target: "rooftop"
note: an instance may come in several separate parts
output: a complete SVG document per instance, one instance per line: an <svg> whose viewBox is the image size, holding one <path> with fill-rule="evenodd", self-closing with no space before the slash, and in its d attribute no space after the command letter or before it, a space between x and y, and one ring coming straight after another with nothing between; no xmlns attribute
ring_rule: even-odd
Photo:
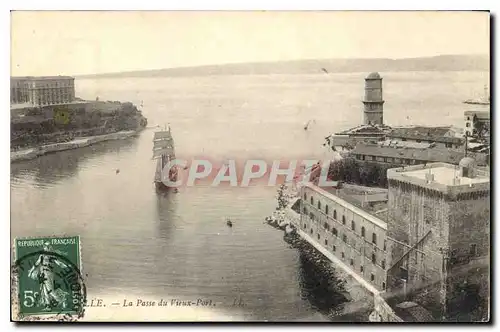
<svg viewBox="0 0 500 332"><path fill-rule="evenodd" d="M414 126L410 127L398 127L393 129L388 135L390 137L399 138L403 138L419 140L430 140L440 142L448 142L459 143L462 141L461 134L459 131L451 126L434 127L418 126Z"/></svg>
<svg viewBox="0 0 500 332"><path fill-rule="evenodd" d="M366 125L362 125L345 130L335 134L338 135L384 135L391 131L391 127L385 125L380 125L364 124Z"/></svg>
<svg viewBox="0 0 500 332"><path fill-rule="evenodd" d="M459 189L461 191L489 190L490 178L489 171L479 168L474 168L474 177L463 177L458 166L445 163L431 163L433 164L419 165L389 169L387 173L388 180L397 180L411 183L423 187L447 192L451 188Z"/></svg>
<svg viewBox="0 0 500 332"><path fill-rule="evenodd" d="M459 167L438 166L432 168L409 171L402 173L403 176L410 177L414 177L422 180L426 180L427 174L433 174L435 182L449 186L455 185L454 179L458 179L460 184L479 183L486 183L490 181L489 177L482 176L478 176L474 178L468 178L460 176L460 172L458 168Z"/></svg>
<svg viewBox="0 0 500 332"><path fill-rule="evenodd" d="M328 187L322 187L322 189L368 212L374 215L378 212L387 208L388 196L388 190L384 188L373 188L354 185L344 184L343 188L339 189Z"/></svg>
<svg viewBox="0 0 500 332"><path fill-rule="evenodd" d="M366 78L367 79L381 79L381 77L379 73L377 72L373 72L369 74Z"/></svg>
<svg viewBox="0 0 500 332"><path fill-rule="evenodd" d="M427 162L447 162L456 164L460 161L464 154L464 152L460 151L437 147L429 148L418 148L406 146L392 146L360 143L350 152L355 155L358 154L362 155L404 159L409 159Z"/></svg>
<svg viewBox="0 0 500 332"><path fill-rule="evenodd" d="M383 229L387 230L387 223L377 212L381 210L384 210L387 205L387 194L388 190L383 188L370 188L369 193L367 192L368 199L361 192L366 191L366 187L356 186L345 184L343 189L336 190L335 188L327 187L319 187L312 183L305 183L304 186L314 190L334 201L345 206L354 213L358 214L375 225ZM367 200L363 205L363 199Z"/></svg>

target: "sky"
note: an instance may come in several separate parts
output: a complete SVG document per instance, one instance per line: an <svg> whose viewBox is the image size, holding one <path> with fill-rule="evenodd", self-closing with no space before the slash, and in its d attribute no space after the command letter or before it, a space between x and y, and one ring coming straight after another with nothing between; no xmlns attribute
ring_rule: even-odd
<svg viewBox="0 0 500 332"><path fill-rule="evenodd" d="M11 76L38 75L73 75L194 66L216 64L309 59L346 58L406 58L447 54L489 54L489 13L485 12L267 12L112 12L13 11L11 15Z"/></svg>

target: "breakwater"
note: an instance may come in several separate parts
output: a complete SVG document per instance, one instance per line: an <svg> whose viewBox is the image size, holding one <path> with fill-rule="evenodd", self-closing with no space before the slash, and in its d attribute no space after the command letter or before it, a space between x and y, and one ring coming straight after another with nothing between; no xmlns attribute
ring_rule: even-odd
<svg viewBox="0 0 500 332"><path fill-rule="evenodd" d="M101 142L110 140L125 139L138 134L138 131L122 131L104 135L84 137L77 138L70 141L44 145L38 147L19 150L11 152L11 163L19 161L32 159L46 154L65 150L69 150L84 147Z"/></svg>

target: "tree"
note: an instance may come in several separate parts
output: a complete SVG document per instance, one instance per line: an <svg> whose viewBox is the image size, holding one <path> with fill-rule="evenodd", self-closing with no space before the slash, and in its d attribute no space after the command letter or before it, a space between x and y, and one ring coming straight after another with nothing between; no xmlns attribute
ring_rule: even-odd
<svg viewBox="0 0 500 332"><path fill-rule="evenodd" d="M277 210L281 210L287 207L288 206L289 200L287 193L286 194L287 186L284 184L283 184L279 187L278 191L277 196L278 207L277 205Z"/></svg>
<svg viewBox="0 0 500 332"><path fill-rule="evenodd" d="M484 122L479 120L477 116L478 115L474 115L473 120L473 131L472 136L481 140L483 140L485 136L489 133L489 129L487 124Z"/></svg>

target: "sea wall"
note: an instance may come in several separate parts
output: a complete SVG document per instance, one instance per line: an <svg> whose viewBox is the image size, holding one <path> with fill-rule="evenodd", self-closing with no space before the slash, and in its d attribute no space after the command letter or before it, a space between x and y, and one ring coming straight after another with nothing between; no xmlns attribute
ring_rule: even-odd
<svg viewBox="0 0 500 332"><path fill-rule="evenodd" d="M105 135L122 131L139 130L147 126L147 120L133 104L128 102L106 101L83 101L79 100L72 103L37 107L30 106L22 107L18 105L11 106L11 150L16 150L37 147L42 145L69 142L78 138Z"/></svg>
<svg viewBox="0 0 500 332"><path fill-rule="evenodd" d="M15 151L11 151L11 163L19 161L33 159L42 155L59 151L74 149L84 147L101 142L110 140L125 139L133 136L138 133L135 131L123 131L104 135L77 138L73 140L66 142L44 145L34 148L23 149Z"/></svg>

